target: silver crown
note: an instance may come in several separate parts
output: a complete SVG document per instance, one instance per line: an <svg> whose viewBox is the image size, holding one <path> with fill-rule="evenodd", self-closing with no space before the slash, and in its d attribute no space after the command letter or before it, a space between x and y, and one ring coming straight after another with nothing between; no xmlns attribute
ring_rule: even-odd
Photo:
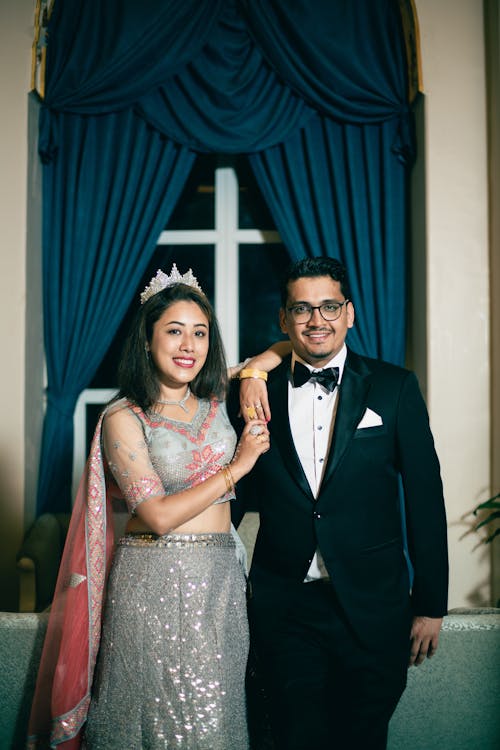
<svg viewBox="0 0 500 750"><path fill-rule="evenodd" d="M183 275L180 274L174 262L170 275L165 274L160 268L157 272L156 276L152 278L149 284L140 295L141 304L144 304L148 299L164 289L175 284L180 283L190 286L202 292L201 286L199 284L191 269L190 269Z"/></svg>

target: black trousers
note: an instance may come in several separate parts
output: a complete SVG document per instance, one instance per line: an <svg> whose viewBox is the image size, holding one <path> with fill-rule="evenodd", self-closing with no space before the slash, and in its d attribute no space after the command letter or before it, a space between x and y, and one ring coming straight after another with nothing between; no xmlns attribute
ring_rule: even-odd
<svg viewBox="0 0 500 750"><path fill-rule="evenodd" d="M252 655L250 665L258 674L249 680L250 690L258 690L265 695L261 703L262 719L268 713L275 746L278 750L380 750L386 749L388 724L406 684L409 653L409 630L398 639L376 650L368 649L360 643L349 624L330 584L325 582L293 583L268 579L254 585L249 600L249 613ZM255 715L260 696L249 695L251 734L257 738L255 747L268 747L259 730L259 717Z"/></svg>

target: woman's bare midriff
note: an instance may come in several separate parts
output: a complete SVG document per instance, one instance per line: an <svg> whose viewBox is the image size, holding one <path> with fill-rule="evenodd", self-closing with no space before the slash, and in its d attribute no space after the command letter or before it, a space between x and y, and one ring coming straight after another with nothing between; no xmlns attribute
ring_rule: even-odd
<svg viewBox="0 0 500 750"><path fill-rule="evenodd" d="M196 517L177 527L169 533L189 534L210 533L225 533L229 532L231 523L230 506L230 501L212 505ZM151 532L151 529L138 517L133 517L128 520L125 530L127 532Z"/></svg>

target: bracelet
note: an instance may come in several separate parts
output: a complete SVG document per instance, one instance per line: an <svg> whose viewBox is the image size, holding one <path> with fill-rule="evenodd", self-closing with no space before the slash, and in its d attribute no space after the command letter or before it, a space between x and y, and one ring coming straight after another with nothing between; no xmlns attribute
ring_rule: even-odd
<svg viewBox="0 0 500 750"><path fill-rule="evenodd" d="M221 468L226 484L227 492L235 492L235 487L234 482L231 471L228 465L226 465Z"/></svg>
<svg viewBox="0 0 500 750"><path fill-rule="evenodd" d="M240 371L239 375L239 379L246 379L250 378L257 379L261 379L267 381L268 377L268 373L262 370L251 368L245 368Z"/></svg>
<svg viewBox="0 0 500 750"><path fill-rule="evenodd" d="M233 475L229 464L227 464L225 468L230 479L232 490L234 494L236 490L235 487L235 483Z"/></svg>

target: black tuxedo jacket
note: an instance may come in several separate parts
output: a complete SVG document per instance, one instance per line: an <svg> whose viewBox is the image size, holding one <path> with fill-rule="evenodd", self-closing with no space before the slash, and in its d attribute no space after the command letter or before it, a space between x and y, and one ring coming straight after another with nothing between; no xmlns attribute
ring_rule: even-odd
<svg viewBox="0 0 500 750"><path fill-rule="evenodd" d="M446 613L448 574L446 522L440 469L425 405L414 373L381 361L361 357L349 350L341 383L332 444L318 498L314 499L294 446L288 419L288 384L290 356L269 375L268 390L272 416L270 424L271 449L258 460L252 472L238 484L233 520L237 525L248 506L260 512L260 524L250 574L254 595L263 579L303 581L315 551L319 547L338 598L349 620L362 639L370 633L369 640L405 632L412 614L439 617ZM407 542L413 573L411 593L404 543L400 496L403 487ZM359 429L359 423L368 407L383 419L381 425Z"/></svg>

